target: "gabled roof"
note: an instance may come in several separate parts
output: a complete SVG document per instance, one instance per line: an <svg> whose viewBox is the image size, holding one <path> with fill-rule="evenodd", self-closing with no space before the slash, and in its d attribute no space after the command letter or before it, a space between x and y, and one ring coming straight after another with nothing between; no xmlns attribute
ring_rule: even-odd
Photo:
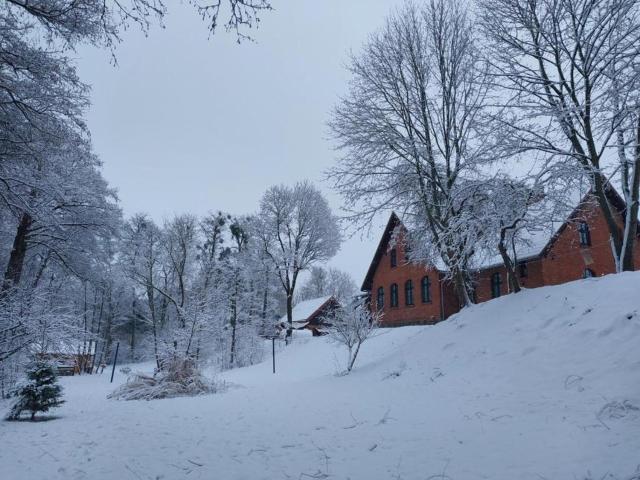
<svg viewBox="0 0 640 480"><path fill-rule="evenodd" d="M550 234L541 234L531 239L530 246L521 250L518 260L527 260L544 256L547 254L562 233L570 223L578 218L580 209L593 195L591 188L586 194L576 197L577 202L575 207L563 222ZM362 291L371 291L374 275L377 267L397 226L403 224L398 216L392 212L381 238L361 288ZM613 208L623 215L625 210L625 202L616 190L609 185L606 191L607 197ZM497 266L502 264L502 259L496 256L477 264L475 268L480 270ZM640 234L640 224L638 230Z"/></svg>
<svg viewBox="0 0 640 480"><path fill-rule="evenodd" d="M518 249L518 260L529 260L546 256L560 236L566 229L568 225L580 219L580 209L589 202L599 208L598 203L591 188L584 195L577 197L578 199L574 207L566 218L562 223L556 223L557 227L545 236L537 235L538 238L534 238L529 247ZM608 199L612 207L622 215L625 215L625 202L615 189L609 185L605 191ZM502 258L497 256L491 261L486 261L476 267L480 270L502 265Z"/></svg>
<svg viewBox="0 0 640 480"><path fill-rule="evenodd" d="M565 221L551 238L540 253L541 256L546 255L557 239L570 222L577 220L579 217L579 210L589 199L589 197L594 196L593 201L595 205L599 207L597 200L594 195L593 190L590 190L581 200ZM613 208L617 210L619 214L623 217L626 215L625 202L616 189L609 184L607 184L605 192L606 196ZM639 224L637 233L640 233L640 226Z"/></svg>
<svg viewBox="0 0 640 480"><path fill-rule="evenodd" d="M361 288L362 291L370 291L372 287L373 279L377 266L381 258L385 253L388 244L397 226L403 224L395 212L392 212L385 228L370 265Z"/></svg>
<svg viewBox="0 0 640 480"><path fill-rule="evenodd" d="M324 309L332 303L337 303L336 299L332 296L325 296L300 302L293 308L292 317L293 322L300 323L306 323L310 322L318 315L324 311ZM286 314L280 319L280 323L284 323L288 322Z"/></svg>

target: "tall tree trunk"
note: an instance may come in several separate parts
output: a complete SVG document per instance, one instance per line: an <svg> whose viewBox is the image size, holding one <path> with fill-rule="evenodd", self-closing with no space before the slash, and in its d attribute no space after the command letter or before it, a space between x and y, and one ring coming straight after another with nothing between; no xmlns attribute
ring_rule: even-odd
<svg viewBox="0 0 640 480"><path fill-rule="evenodd" d="M470 297L467 288L466 276L465 272L460 270L456 270L453 275L453 279L456 292L459 302L462 307L466 307L472 305L473 303Z"/></svg>
<svg viewBox="0 0 640 480"><path fill-rule="evenodd" d="M32 283L32 288L35 289L39 284L44 274L49 261L51 257L51 250L47 250L47 255L43 258L41 258L39 266L36 274Z"/></svg>
<svg viewBox="0 0 640 480"><path fill-rule="evenodd" d="M287 318L288 326L286 334L287 344L292 335L293 327L293 292L288 290L286 300Z"/></svg>
<svg viewBox="0 0 640 480"><path fill-rule="evenodd" d="M635 146L633 154L633 160L627 163L626 168L623 168L623 189L627 211L625 213L625 223L622 254L622 271L631 271L635 269L634 254L636 244L638 225L638 217L640 202L640 115L636 123Z"/></svg>
<svg viewBox="0 0 640 480"><path fill-rule="evenodd" d="M233 296L231 300L231 317L230 321L232 328L230 359L230 366L233 367L235 362L236 352L236 343L237 321L237 302L239 291L239 287L238 272L236 272L236 278L234 284L234 292Z"/></svg>
<svg viewBox="0 0 640 480"><path fill-rule="evenodd" d="M33 221L32 217L25 211L22 215L15 234L13 245L8 264L4 276L4 280L0 292L0 296L4 295L11 288L19 285L23 270L27 247L27 237Z"/></svg>
<svg viewBox="0 0 640 480"><path fill-rule="evenodd" d="M263 293L261 318L262 322L261 329L262 327L262 334L268 333L267 332L267 327L266 322L268 303L268 288L266 284Z"/></svg>
<svg viewBox="0 0 640 480"><path fill-rule="evenodd" d="M156 365L158 370L162 370L162 364L159 353L158 342L158 320L156 312L155 303L155 296L153 286L150 279L146 286L148 307L149 307L151 318L154 347L154 356L156 361Z"/></svg>
<svg viewBox="0 0 640 480"><path fill-rule="evenodd" d="M611 242L612 250L617 272L625 270L625 266L621 262L623 259L622 253L623 243L623 234L615 217L606 193L607 189L606 180L601 172L597 171L592 173L592 177L594 184L594 191L598 204L608 226Z"/></svg>
<svg viewBox="0 0 640 480"><path fill-rule="evenodd" d="M498 243L498 249L503 261L508 276L509 288L511 292L517 293L521 291L521 286L518 278L516 274L514 262L513 262L508 253L507 248L504 243L505 237L505 230L501 230L500 236L500 240Z"/></svg>
<svg viewBox="0 0 640 480"><path fill-rule="evenodd" d="M111 307L112 303L110 299L108 303L109 304L104 331L104 340L100 364L106 364L109 362L109 358L111 354L112 340L112 323L113 311Z"/></svg>
<svg viewBox="0 0 640 480"><path fill-rule="evenodd" d="M130 346L130 358L132 362L135 362L136 334L137 320L137 315L135 307L136 303L135 297L132 303L132 323L131 327Z"/></svg>

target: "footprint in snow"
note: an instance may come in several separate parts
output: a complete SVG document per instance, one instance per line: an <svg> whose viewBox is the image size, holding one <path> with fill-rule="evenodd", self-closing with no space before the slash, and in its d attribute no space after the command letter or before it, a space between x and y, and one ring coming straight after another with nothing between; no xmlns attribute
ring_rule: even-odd
<svg viewBox="0 0 640 480"><path fill-rule="evenodd" d="M564 386L566 390L576 390L580 392L584 391L585 389L582 385L584 378L579 375L570 375L565 378Z"/></svg>

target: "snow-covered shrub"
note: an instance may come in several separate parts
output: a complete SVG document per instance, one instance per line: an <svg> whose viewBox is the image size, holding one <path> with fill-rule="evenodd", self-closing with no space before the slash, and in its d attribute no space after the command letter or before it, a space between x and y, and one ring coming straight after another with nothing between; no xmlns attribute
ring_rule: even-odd
<svg viewBox="0 0 640 480"><path fill-rule="evenodd" d="M174 358L164 364L165 368L152 375L136 373L129 378L126 383L122 385L107 397L120 400L147 400L167 398L182 396L193 396L210 393L216 393L222 389L224 385L210 380L203 375L197 367L193 359L189 358Z"/></svg>
<svg viewBox="0 0 640 480"><path fill-rule="evenodd" d="M347 368L343 374L348 374L352 370L361 347L364 342L373 335L379 325L380 313L372 313L365 304L359 302L355 302L350 305L339 308L332 314L328 322L331 326L329 333L331 339L337 343L346 346L348 353Z"/></svg>
<svg viewBox="0 0 640 480"><path fill-rule="evenodd" d="M6 418L8 420L18 420L23 412L27 411L31 413L30 419L34 420L36 413L49 411L49 409L60 406L65 401L61 399L62 392L62 388L57 382L57 378L55 372L55 366L48 362L41 360L36 360L30 364L27 373L28 381L22 385L18 386L14 392L17 399Z"/></svg>

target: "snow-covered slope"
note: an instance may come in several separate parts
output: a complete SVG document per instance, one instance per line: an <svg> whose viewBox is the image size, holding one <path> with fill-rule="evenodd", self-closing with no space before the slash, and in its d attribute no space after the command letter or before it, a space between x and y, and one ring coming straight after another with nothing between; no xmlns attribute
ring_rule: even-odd
<svg viewBox="0 0 640 480"><path fill-rule="evenodd" d="M325 338L301 338L277 354L277 375L271 374L271 362L225 373L222 377L235 386L224 394L147 402L116 402L104 398L111 388L106 375L64 379L68 403L59 411L62 418L45 423L0 423L0 479L64 478L93 479L121 478L282 479L292 478L381 479L631 479L640 463L640 273L628 273L528 291L475 306L435 326L384 330L364 346L354 372L346 377L335 376L345 354Z"/></svg>

